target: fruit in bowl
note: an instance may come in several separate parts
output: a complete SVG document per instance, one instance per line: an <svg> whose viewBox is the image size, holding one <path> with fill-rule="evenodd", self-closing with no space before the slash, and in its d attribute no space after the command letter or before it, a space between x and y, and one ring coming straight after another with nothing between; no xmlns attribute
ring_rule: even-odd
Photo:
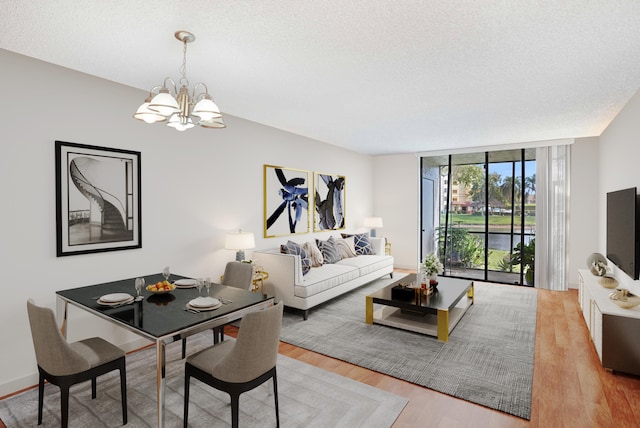
<svg viewBox="0 0 640 428"><path fill-rule="evenodd" d="M146 287L146 290L156 294L162 294L167 293L173 291L176 287L175 285L165 280L166 281L160 281L154 284L151 284Z"/></svg>

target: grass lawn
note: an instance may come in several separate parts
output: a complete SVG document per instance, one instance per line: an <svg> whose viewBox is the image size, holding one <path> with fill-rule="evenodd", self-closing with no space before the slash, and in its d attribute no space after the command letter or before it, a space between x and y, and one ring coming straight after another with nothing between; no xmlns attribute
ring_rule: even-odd
<svg viewBox="0 0 640 428"><path fill-rule="evenodd" d="M505 255L509 254L509 252L501 250L489 249L488 266L488 270L501 271L500 266L503 259ZM512 267L512 272L520 272L520 265Z"/></svg>
<svg viewBox="0 0 640 428"><path fill-rule="evenodd" d="M485 217L481 215L463 214L450 214L450 218L451 224L464 226L465 225L485 225ZM489 215L489 225L511 225L511 216L507 215ZM535 216L525 216L525 225L535 225ZM445 220L445 216L441 216L441 224L444 224ZM519 218L514 219L514 224L519 225Z"/></svg>

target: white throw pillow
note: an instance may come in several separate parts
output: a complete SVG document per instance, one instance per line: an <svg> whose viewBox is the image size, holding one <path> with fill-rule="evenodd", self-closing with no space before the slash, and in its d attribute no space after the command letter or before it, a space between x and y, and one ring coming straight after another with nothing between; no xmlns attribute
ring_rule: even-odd
<svg viewBox="0 0 640 428"><path fill-rule="evenodd" d="M356 257L356 255L353 237L342 239L336 239L336 245L340 254L341 254L342 258L349 258Z"/></svg>
<svg viewBox="0 0 640 428"><path fill-rule="evenodd" d="M311 267L318 267L323 266L324 262L323 256L321 252L315 244L311 242L307 242L303 244L303 248L307 253L311 261Z"/></svg>

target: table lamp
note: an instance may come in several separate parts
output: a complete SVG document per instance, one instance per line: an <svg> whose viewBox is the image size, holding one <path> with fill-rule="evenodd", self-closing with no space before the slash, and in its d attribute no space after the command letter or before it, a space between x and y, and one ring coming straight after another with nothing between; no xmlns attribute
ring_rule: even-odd
<svg viewBox="0 0 640 428"><path fill-rule="evenodd" d="M237 233L230 233L226 235L225 244L225 249L237 250L236 255L236 261L241 261L245 260L245 256L244 249L250 249L255 248L254 234L250 232L244 232L240 229Z"/></svg>
<svg viewBox="0 0 640 428"><path fill-rule="evenodd" d="M376 228L382 228L383 226L383 222L381 217L368 217L364 219L364 227L370 228L371 229L370 236L372 237L376 237Z"/></svg>

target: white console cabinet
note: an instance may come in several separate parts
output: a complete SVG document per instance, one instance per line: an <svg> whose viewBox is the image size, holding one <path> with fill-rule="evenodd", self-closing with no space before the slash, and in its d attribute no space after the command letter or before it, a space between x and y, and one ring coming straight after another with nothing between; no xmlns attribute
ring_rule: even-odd
<svg viewBox="0 0 640 428"><path fill-rule="evenodd" d="M623 309L614 304L608 297L615 289L608 289L601 286L598 282L598 277L594 276L587 270L579 270L579 301L586 324L600 360L605 369L640 375L640 306L632 309Z"/></svg>

